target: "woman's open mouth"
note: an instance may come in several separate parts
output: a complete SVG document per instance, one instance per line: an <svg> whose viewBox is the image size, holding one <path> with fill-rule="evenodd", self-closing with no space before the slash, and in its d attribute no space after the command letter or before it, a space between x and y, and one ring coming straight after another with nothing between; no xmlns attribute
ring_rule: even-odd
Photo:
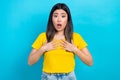
<svg viewBox="0 0 120 80"><path fill-rule="evenodd" d="M57 24L57 29L60 29L62 26L62 24Z"/></svg>

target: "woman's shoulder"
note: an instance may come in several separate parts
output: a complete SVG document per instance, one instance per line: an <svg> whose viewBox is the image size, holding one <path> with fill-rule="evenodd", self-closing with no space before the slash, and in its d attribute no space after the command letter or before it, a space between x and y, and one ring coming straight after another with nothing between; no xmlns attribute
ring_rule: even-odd
<svg viewBox="0 0 120 80"><path fill-rule="evenodd" d="M46 36L46 32L43 32L38 35L41 37L45 37Z"/></svg>
<svg viewBox="0 0 120 80"><path fill-rule="evenodd" d="M73 32L73 37L81 37L81 35L79 33L75 32Z"/></svg>
<svg viewBox="0 0 120 80"><path fill-rule="evenodd" d="M46 32L43 32L39 34L38 36L39 40L40 38L45 40L46 38Z"/></svg>
<svg viewBox="0 0 120 80"><path fill-rule="evenodd" d="M46 32L43 32L39 34L38 39L43 39L41 40L46 41Z"/></svg>

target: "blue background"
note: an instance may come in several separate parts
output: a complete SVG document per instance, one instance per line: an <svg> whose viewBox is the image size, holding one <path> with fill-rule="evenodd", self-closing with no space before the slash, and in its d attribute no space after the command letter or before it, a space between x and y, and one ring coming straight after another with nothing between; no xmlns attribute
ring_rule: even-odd
<svg viewBox="0 0 120 80"><path fill-rule="evenodd" d="M88 47L93 57L94 62L94 66L90 67L81 62L81 61L76 55L76 64L75 71L77 78L77 80L120 80L120 48L120 4L119 6L120 2L119 0L1 0L0 3L0 80L40 80L41 74L42 65L43 57L39 60L39 62L32 66L27 65L28 57L28 56L31 50L31 45L40 33L45 31L48 19L49 13L53 5L57 3L58 2L62 2L66 3L69 7L71 11L74 27L74 31L80 33L84 39L85 39L89 46Z"/></svg>

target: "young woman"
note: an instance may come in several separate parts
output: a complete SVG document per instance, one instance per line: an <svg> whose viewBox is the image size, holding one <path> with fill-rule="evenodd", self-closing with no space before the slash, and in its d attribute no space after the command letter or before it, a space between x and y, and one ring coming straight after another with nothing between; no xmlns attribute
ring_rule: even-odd
<svg viewBox="0 0 120 80"><path fill-rule="evenodd" d="M50 14L47 27L47 31L43 33L40 34L33 44L32 47L33 48L29 56L28 63L30 65L34 64L39 60L42 55L44 56L43 69L42 68L43 73L42 74L42 79L40 80L76 80L76 77L74 73L75 61L75 55L76 55L86 64L90 66L93 64L92 57L90 53L87 48L87 44L80 35L80 34L73 32L73 28L71 16L70 11L66 4L61 3L57 3L59 4L54 5L50 13Z"/></svg>

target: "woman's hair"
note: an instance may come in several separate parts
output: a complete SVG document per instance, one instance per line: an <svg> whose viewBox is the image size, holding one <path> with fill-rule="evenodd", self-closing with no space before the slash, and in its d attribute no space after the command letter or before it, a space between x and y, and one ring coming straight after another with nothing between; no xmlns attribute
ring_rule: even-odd
<svg viewBox="0 0 120 80"><path fill-rule="evenodd" d="M72 38L73 34L73 27L72 20L71 16L70 11L67 5L63 3L58 3L56 4L55 4L51 10L49 17L48 24L47 25L47 29L46 33L47 41L48 42L52 41L54 36L57 31L54 26L52 20L53 12L58 9L62 9L63 10L67 13L68 17L68 20L66 26L64 30L65 39L69 42L71 43Z"/></svg>

